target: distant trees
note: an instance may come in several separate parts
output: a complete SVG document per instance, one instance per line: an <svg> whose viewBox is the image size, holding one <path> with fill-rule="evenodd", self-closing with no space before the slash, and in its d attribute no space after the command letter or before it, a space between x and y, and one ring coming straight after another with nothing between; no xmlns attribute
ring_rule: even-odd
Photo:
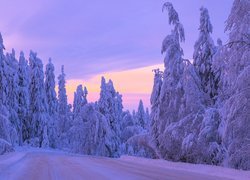
<svg viewBox="0 0 250 180"><path fill-rule="evenodd" d="M84 87L84 90L82 86L83 85L78 85L77 88L76 92L74 94L73 110L73 115L74 119L78 117L80 115L82 107L87 104L87 96L88 92L86 87Z"/></svg>

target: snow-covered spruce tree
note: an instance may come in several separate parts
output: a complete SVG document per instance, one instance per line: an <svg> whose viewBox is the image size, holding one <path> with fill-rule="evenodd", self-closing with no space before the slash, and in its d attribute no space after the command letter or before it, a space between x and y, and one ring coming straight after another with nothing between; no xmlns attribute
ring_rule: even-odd
<svg viewBox="0 0 250 180"><path fill-rule="evenodd" d="M24 54L23 52L20 53L19 62L18 74L19 78L19 85L18 111L18 115L22 125L22 140L25 141L30 138L30 132L31 132L29 112L30 104L30 95L29 91L30 81L30 70L28 65L28 61L25 59Z"/></svg>
<svg viewBox="0 0 250 180"><path fill-rule="evenodd" d="M1 33L0 34L0 100L1 104L5 104L6 102L6 91L5 91L7 84L4 70L5 66L5 56L3 51L5 48L3 44L3 39Z"/></svg>
<svg viewBox="0 0 250 180"><path fill-rule="evenodd" d="M3 43L3 41L1 33L0 34L0 139L3 139L9 142L11 142L10 135L9 113L5 105L6 105L6 93L5 88L6 90L7 83L4 71L5 57L3 50L5 49Z"/></svg>
<svg viewBox="0 0 250 180"><path fill-rule="evenodd" d="M155 73L154 76L154 83L153 88L150 99L151 106L150 123L150 133L152 137L153 144L155 144L157 151L160 145L158 139L160 131L159 132L158 126L159 116L158 118L159 112L158 113L159 109L160 97L161 88L162 84L163 72L158 69L154 69L153 72Z"/></svg>
<svg viewBox="0 0 250 180"><path fill-rule="evenodd" d="M212 70L212 64L213 56L216 50L214 43L210 35L211 34L213 29L207 9L203 7L200 8L201 13L200 18L200 23L199 30L200 32L198 40L195 42L193 58L194 59L194 63L193 63L200 77L202 85L201 85L203 90L207 95L208 93L208 97L212 99L208 103L208 105L213 103L215 100L217 93L217 85L215 80L215 76Z"/></svg>
<svg viewBox="0 0 250 180"><path fill-rule="evenodd" d="M250 0L235 0L229 16L226 22L226 28L225 30L229 32L229 39L227 44L222 47L215 57L217 63L214 68L221 71L219 90L219 97L221 101L218 104L219 109L222 120L220 124L220 132L224 146L228 149L228 157L225 161L225 163L232 167L242 169L249 170L250 168L250 126L250 116L249 112L250 106L250 59L249 61L250 53L250 31L249 33L250 25L249 26L250 18Z"/></svg>
<svg viewBox="0 0 250 180"><path fill-rule="evenodd" d="M49 59L49 63L46 65L45 76L45 89L48 106L48 111L50 118L48 122L48 129L47 127L49 142L50 142L50 146L54 148L56 147L57 136L58 120L58 103L56 95L55 86L55 81L54 66L51 61L51 59Z"/></svg>
<svg viewBox="0 0 250 180"><path fill-rule="evenodd" d="M0 140L3 139L9 142L9 143L11 142L10 135L10 130L9 115L7 108L4 106L2 102L0 102Z"/></svg>
<svg viewBox="0 0 250 180"><path fill-rule="evenodd" d="M59 121L59 132L60 134L65 132L69 129L70 125L70 111L67 99L66 89L65 85L66 85L64 69L64 66L62 66L61 71L61 73L58 78L58 103Z"/></svg>
<svg viewBox="0 0 250 180"><path fill-rule="evenodd" d="M6 96L7 94L6 101L6 107L8 108L9 114L9 118L11 125L12 130L11 133L11 143L14 144L18 144L18 145L22 144L22 123L19 118L18 115L18 110L19 106L18 105L19 87L18 66L18 62L15 57L15 53L14 49L12 49L12 53L7 53L6 55L5 68L5 75L7 83L6 89Z"/></svg>
<svg viewBox="0 0 250 180"><path fill-rule="evenodd" d="M49 140L47 134L47 127L49 118L48 107L46 96L44 81L43 65L41 60L37 57L37 54L31 51L29 59L30 69L31 80L30 85L30 102L31 124L31 140L26 143L31 143L31 145L35 146L44 147L48 147L49 143Z"/></svg>
<svg viewBox="0 0 250 180"><path fill-rule="evenodd" d="M73 125L70 129L68 135L69 135L69 139L70 147L72 152L77 153L92 155L103 156L111 156L112 151L111 147L113 138L113 135L108 122L104 115L103 115L95 109L95 105L92 103L88 103L83 106L76 119L74 119Z"/></svg>
<svg viewBox="0 0 250 180"><path fill-rule="evenodd" d="M64 66L62 66L61 71L61 73L58 78L58 114L59 112L58 121L58 133L59 137L58 144L57 146L61 148L68 148L69 143L68 132L73 123L72 120L71 109L71 105L68 104L66 90L66 86L65 88L66 83L65 79Z"/></svg>
<svg viewBox="0 0 250 180"><path fill-rule="evenodd" d="M121 142L120 137L120 126L122 110L122 104L121 97L118 92L115 91L113 84L114 83L110 80L106 83L105 79L103 76L101 82L101 87L100 98L98 102L98 105L100 113L104 115L108 121L108 122L110 126L112 135L112 139L109 145L110 153L109 157L116 157L120 155L120 146Z"/></svg>
<svg viewBox="0 0 250 180"><path fill-rule="evenodd" d="M73 119L76 119L80 114L81 110L83 107L83 106L87 104L87 96L88 92L86 87L84 87L84 91L82 85L78 85L75 93L74 93L73 110Z"/></svg>
<svg viewBox="0 0 250 180"><path fill-rule="evenodd" d="M122 143L126 143L127 140L131 137L137 134L139 134L141 129L140 130L136 124L135 123L135 119L134 121L133 117L129 111L125 111L127 112L124 112L122 116L123 116L121 123L121 139Z"/></svg>
<svg viewBox="0 0 250 180"><path fill-rule="evenodd" d="M149 131L150 125L151 124L150 119L150 115L148 107L146 109L145 116L146 120L146 124L147 124L145 128Z"/></svg>
<svg viewBox="0 0 250 180"><path fill-rule="evenodd" d="M121 149L121 153L130 155L137 156L152 158L156 158L158 157L155 152L150 140L151 140L150 134L149 134L147 129L142 127L140 123L138 123L138 120L134 120L132 115L131 115L129 111L127 111L122 114L123 118L121 124L121 138L122 142ZM145 116L143 117L147 118L145 112ZM135 114L135 118L137 118L136 116Z"/></svg>
<svg viewBox="0 0 250 180"><path fill-rule="evenodd" d="M178 14L173 7L171 3L168 2L163 5L163 10L167 9L169 17L169 24L174 26L174 30L172 30L171 34L167 36L163 41L162 46L162 53L166 52L166 56L164 62L165 70L163 76L163 80L160 92L157 92L158 84L154 84L153 95L151 96L152 110L152 121L153 125L152 129L155 145L160 155L164 158L170 159L174 159L176 157L172 157L171 153L179 154L180 152L176 151L172 153L172 148L170 147L170 143L178 147L178 144L171 140L171 136L167 138L164 133L167 126L174 122L178 121L180 118L178 112L180 108L180 103L184 92L181 84L180 79L183 73L184 67L182 56L183 52L180 46L180 41L184 41L184 30L179 20ZM155 123L157 127L153 127Z"/></svg>
<svg viewBox="0 0 250 180"><path fill-rule="evenodd" d="M136 120L137 124L143 128L144 129L146 129L147 125L147 122L146 115L142 100L140 100L139 103L138 109L136 115Z"/></svg>

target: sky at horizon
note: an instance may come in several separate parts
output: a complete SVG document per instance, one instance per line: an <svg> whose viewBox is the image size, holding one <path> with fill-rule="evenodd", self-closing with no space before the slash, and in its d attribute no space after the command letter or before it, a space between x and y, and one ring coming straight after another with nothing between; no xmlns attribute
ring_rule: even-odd
<svg viewBox="0 0 250 180"><path fill-rule="evenodd" d="M64 64L67 80L67 89L70 103L73 99L73 93L77 85L81 83L89 89L89 101L94 101L98 99L100 86L101 76L112 79L116 88L123 96L124 107L131 110L137 108L139 99L143 99L145 106L150 107L149 100L153 84L153 76L152 69L158 67L163 68L163 64L164 55L160 54L162 41L172 28L168 24L167 14L162 12L162 5L166 0L140 0L136 1L130 0L125 1L109 0L104 1L96 0L89 1L85 0L39 0L35 1L29 0L0 0L1 4L0 19L0 31L3 36L5 46L7 51L11 51L11 48L15 48L17 56L22 49L27 59L30 49L34 50L43 61L45 66L50 56L56 68L56 76L58 76L60 70L60 66ZM227 35L224 31L225 21L229 15L233 0L195 0L191 1L175 0L171 1L179 14L180 20L185 27L186 42L180 45L184 48L184 58L192 59L193 47L195 42L198 37L199 15L200 15L199 8L202 6L208 8L213 28L213 32L212 36L216 43L217 38L221 38L224 43L227 39Z"/></svg>

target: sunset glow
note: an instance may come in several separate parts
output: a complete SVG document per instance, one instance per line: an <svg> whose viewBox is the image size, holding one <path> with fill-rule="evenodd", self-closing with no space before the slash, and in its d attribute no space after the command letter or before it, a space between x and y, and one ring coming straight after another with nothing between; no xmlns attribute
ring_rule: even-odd
<svg viewBox="0 0 250 180"><path fill-rule="evenodd" d="M67 91L70 104L73 102L74 93L76 89L76 87L80 84L87 87L89 93L88 98L89 102L93 102L97 101L99 97L101 78L103 75L107 79L112 79L112 80L117 91L123 95L123 102L125 109L133 110L137 108L139 100L142 99L146 107L150 107L150 102L149 102L151 91L153 86L153 82L154 74L151 70L158 68L163 69L163 64L157 64L159 65L149 66L142 68L135 69L117 72L108 72L103 74L99 74L90 78L85 80L79 79L71 79L67 81Z"/></svg>

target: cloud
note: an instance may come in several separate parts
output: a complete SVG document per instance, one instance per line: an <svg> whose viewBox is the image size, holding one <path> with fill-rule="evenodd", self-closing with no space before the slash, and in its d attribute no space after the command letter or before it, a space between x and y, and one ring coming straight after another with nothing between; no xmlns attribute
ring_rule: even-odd
<svg viewBox="0 0 250 180"><path fill-rule="evenodd" d="M0 19L0 29L3 33L7 49L10 50L13 46L17 51L24 50L27 59L30 48L39 53L37 54L45 63L51 56L56 67L57 73L63 63L70 79L87 78L104 72L125 70L162 63L164 58L160 53L162 39L170 32L171 27L168 25L167 14L161 12L161 7L165 0L156 1L152 0L145 1L141 0L136 1L132 0L123 1L111 0L107 0L103 1L97 0L88 1L84 0L74 0L70 1L66 0L38 0L36 1L28 0L22 1L6 1L1 4ZM214 27L221 27L215 28L215 37L225 38L223 30L224 22L229 12L232 0L222 0L219 2L214 0L208 1L190 1L176 0L172 2L179 13L181 22L184 24L186 35L186 43L182 44L184 50L185 58L191 59L192 55L194 42L198 37L199 11L199 6L204 5L208 7ZM223 4L223 11L221 11L219 4Z"/></svg>
<svg viewBox="0 0 250 180"><path fill-rule="evenodd" d="M38 57L42 59L46 64L50 56L56 68L56 73L58 76L61 65L65 65L65 70L67 75L69 96L72 102L72 96L77 84L82 83L90 89L90 99L94 101L98 98L100 80L100 76L104 75L108 78L113 79L116 89L124 95L124 103L135 107L140 98L144 99L149 107L149 101L148 97L151 92L153 80L152 67L140 68L143 67L163 63L164 55L160 54L162 40L170 32L171 28L168 24L167 16L166 12L162 13L161 8L165 0L128 0L124 1L110 0L93 0L89 1L85 0L35 0L24 0L20 1L15 0L1 2L0 21L0 30L3 35L4 41L7 51L11 51L12 46L16 49L16 55L19 51L24 50L27 60L31 49L38 53ZM227 38L224 32L224 23L229 13L232 4L232 0L214 0L206 1L204 0L194 1L172 0L174 5L179 14L180 20L184 25L186 37L186 42L180 45L184 48L184 57L192 60L193 48L195 42L198 37L199 15L199 8L203 5L208 8L214 28L214 38L220 37L224 42ZM220 9L223 5L223 11Z"/></svg>

